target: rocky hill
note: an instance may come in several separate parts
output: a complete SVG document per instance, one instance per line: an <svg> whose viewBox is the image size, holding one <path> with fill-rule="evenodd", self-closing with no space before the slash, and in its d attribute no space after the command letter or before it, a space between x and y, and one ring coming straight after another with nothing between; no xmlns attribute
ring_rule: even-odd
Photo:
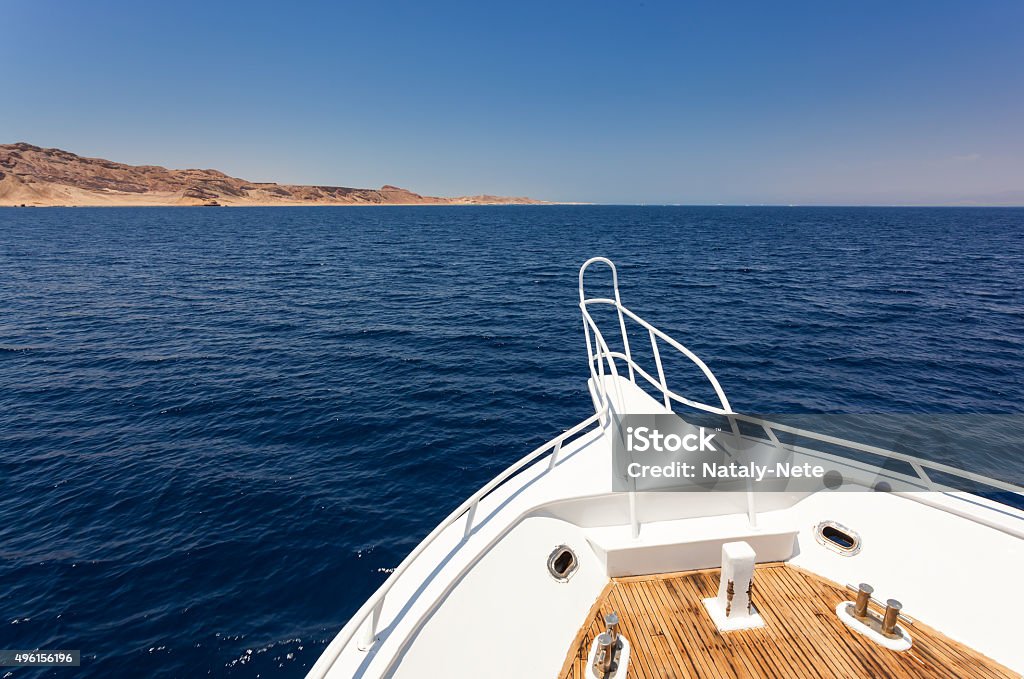
<svg viewBox="0 0 1024 679"><path fill-rule="evenodd" d="M59 149L46 149L24 143L0 145L0 206L130 206L265 205L446 204L532 204L541 202L527 198L484 195L449 198L425 196L387 184L379 189L365 189L330 186L310 186L252 182L209 169L174 170L158 166L133 166L102 159L82 157Z"/></svg>

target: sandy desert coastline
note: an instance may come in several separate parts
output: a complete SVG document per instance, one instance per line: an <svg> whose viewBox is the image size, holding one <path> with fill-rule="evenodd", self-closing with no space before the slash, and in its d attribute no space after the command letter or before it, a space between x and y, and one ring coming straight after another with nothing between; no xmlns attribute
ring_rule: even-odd
<svg viewBox="0 0 1024 679"><path fill-rule="evenodd" d="M0 206L50 207L57 206L285 206L308 205L526 205L544 203L525 197L508 197L489 195L450 197L425 196L396 186L386 185L378 189L280 184L248 181L211 169L192 169L178 170L157 166L134 166L98 158L83 157L57 148L43 148L25 143L0 145Z"/></svg>

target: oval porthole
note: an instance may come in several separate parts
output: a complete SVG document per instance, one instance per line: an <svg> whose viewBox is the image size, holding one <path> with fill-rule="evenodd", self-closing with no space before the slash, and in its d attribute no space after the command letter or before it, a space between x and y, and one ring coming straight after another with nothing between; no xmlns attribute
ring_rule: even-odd
<svg viewBox="0 0 1024 679"><path fill-rule="evenodd" d="M834 521L823 521L816 526L815 535L818 542L836 553L846 556L853 556L861 550L861 539L858 533Z"/></svg>
<svg viewBox="0 0 1024 679"><path fill-rule="evenodd" d="M578 560L574 551L566 545L560 545L550 554L547 564L548 570L551 576L556 580L560 582L567 582L578 568Z"/></svg>

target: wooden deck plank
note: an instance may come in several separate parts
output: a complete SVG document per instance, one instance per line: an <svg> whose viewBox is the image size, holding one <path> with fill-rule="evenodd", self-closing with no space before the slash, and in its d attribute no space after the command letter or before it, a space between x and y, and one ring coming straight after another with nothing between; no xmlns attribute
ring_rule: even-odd
<svg viewBox="0 0 1024 679"><path fill-rule="evenodd" d="M787 679L858 677L1000 679L1020 676L976 651L954 641L919 621L908 628L915 642L909 651L897 652L886 650L846 627L834 613L839 602L853 598L845 588L804 570L783 564L759 564L755 576L754 604L766 622L766 628L724 633L717 631L701 601L717 593L718 569L612 579L595 602L573 642L559 675L560 679L585 679L590 676L585 662L593 638L604 629L603 617L612 610L620 614L620 631L631 643L630 677L636 679L736 679L777 677Z"/></svg>
<svg viewBox="0 0 1024 679"><path fill-rule="evenodd" d="M666 631L672 644L678 651L680 658L680 664L688 678L697 679L710 673L710 669L705 658L687 652L688 643L686 630L682 629L680 625L680 618L671 595L662 581L650 581L649 586L657 603L662 608L662 614L666 624Z"/></svg>
<svg viewBox="0 0 1024 679"><path fill-rule="evenodd" d="M656 595L650 588L649 584L645 582L639 582L632 585L636 595L642 599L642 605L652 612L651 621L656 627L658 639L658 646L662 657L665 661L661 668L669 678L680 679L690 676L684 668L685 663L680 655L681 649L670 639L669 625L666 619L664 609Z"/></svg>
<svg viewBox="0 0 1024 679"><path fill-rule="evenodd" d="M773 607L766 614L772 622L787 632L786 637L788 642L802 649L809 665L815 667L814 676L842 676L848 672L848 665L841 650L842 640L835 643L815 643L813 638L800 633L794 634L789 631L790 621L786 613L791 613L798 620L804 618L812 618L830 627L828 636L833 636L845 627L834 615L834 611L816 600L814 592L807 590L797 578L767 578L763 585L766 601L789 601L788 607L777 609ZM880 667L871 667L871 658L863 659L869 666L864 668L866 672L884 676ZM833 618L838 627L830 625ZM790 612L789 608L799 609Z"/></svg>
<svg viewBox="0 0 1024 679"><path fill-rule="evenodd" d="M733 677L738 675L732 671L727 659L720 653L704 653L702 649L709 645L716 646L722 641L716 631L700 628L703 621L696 610L696 606L702 606L696 589L689 583L667 579L661 581L673 603L677 618L677 624L687 638L686 650L704 666L704 671L701 676ZM700 648L701 652L695 652Z"/></svg>

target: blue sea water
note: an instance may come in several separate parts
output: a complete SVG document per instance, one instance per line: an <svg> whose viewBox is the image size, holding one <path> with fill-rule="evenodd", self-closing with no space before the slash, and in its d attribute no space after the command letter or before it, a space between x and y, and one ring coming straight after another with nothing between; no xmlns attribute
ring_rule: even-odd
<svg viewBox="0 0 1024 679"><path fill-rule="evenodd" d="M529 450L589 414L585 352L576 300L576 269L590 255L608 255L619 264L623 302L695 350L714 369L736 410L759 412L1021 412L1024 393L1024 209L792 208L543 206L224 209L0 209L0 648L81 648L82 668L53 670L0 669L0 676L301 677L334 634L409 550L462 499ZM961 466L996 473L997 459L958 460Z"/></svg>

